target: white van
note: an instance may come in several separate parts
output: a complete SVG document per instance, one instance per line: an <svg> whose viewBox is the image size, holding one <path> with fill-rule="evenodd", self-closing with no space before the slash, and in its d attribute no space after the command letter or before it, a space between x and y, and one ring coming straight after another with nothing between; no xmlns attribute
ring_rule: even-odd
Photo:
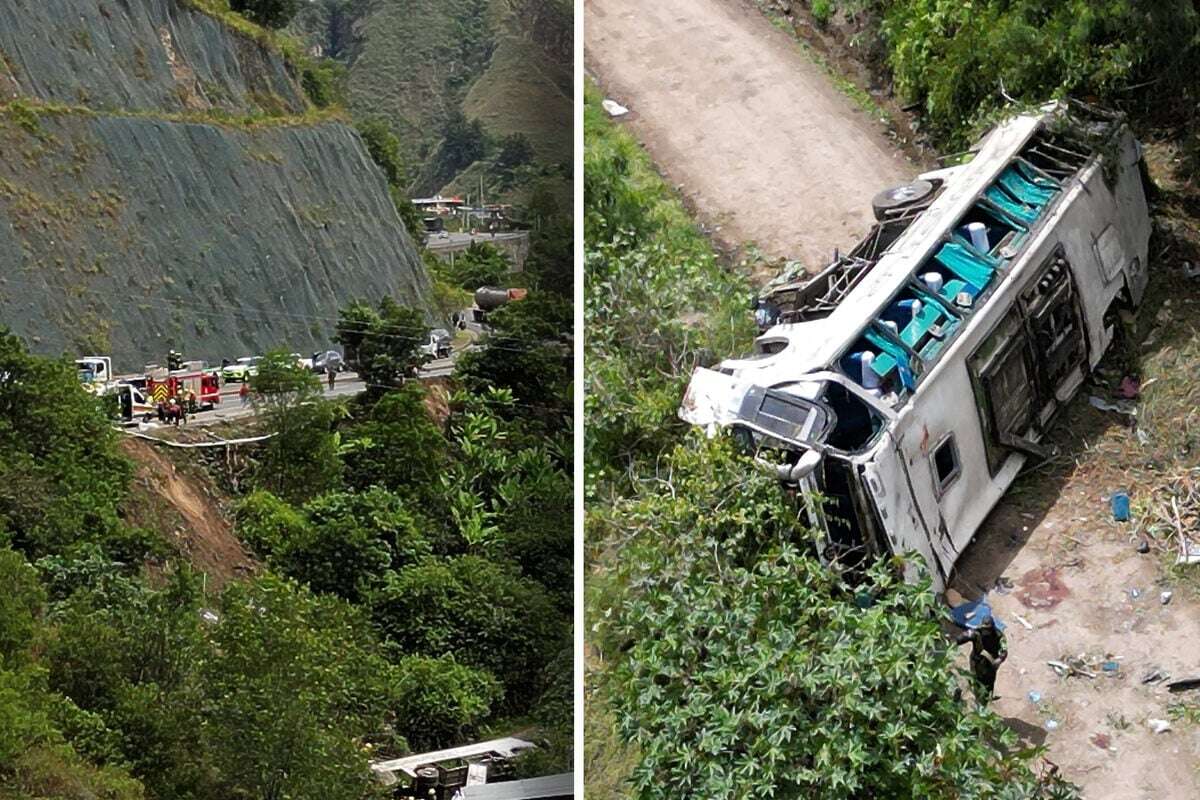
<svg viewBox="0 0 1200 800"><path fill-rule="evenodd" d="M1071 399L1114 339L1119 309L1136 307L1145 292L1150 224L1140 147L1121 117L1077 104L1054 104L999 125L982 140L968 162L938 170L875 207L880 221L860 244L811 279L774 288L759 305L770 326L757 338L753 355L695 371L679 414L698 426L730 428L790 485L818 491L829 500L821 510L806 502L803 513L823 535L822 558L847 566L868 555L914 551L924 557L937 591L944 589L957 559L1042 439L1058 411Z"/></svg>

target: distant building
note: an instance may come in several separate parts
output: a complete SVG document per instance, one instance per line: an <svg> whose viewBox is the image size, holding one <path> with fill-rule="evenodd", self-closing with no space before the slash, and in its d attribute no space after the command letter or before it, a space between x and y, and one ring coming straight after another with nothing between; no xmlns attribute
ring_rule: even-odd
<svg viewBox="0 0 1200 800"><path fill-rule="evenodd" d="M412 198L411 203L424 214L435 214L441 216L452 215L465 205L462 197L445 197L438 194L432 197L420 198Z"/></svg>

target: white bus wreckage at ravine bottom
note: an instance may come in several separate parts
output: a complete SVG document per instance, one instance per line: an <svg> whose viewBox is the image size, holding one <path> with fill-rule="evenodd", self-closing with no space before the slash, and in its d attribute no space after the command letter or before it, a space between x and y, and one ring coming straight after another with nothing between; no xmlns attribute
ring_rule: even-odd
<svg viewBox="0 0 1200 800"><path fill-rule="evenodd" d="M712 431L726 427L805 499L815 491L827 499L821 507L802 500L802 515L821 535L820 555L829 563L850 567L870 555L914 551L924 557L936 592L945 589L956 561L1030 456L1040 456L1048 426L1082 384L1120 332L1119 313L1140 303L1147 283L1150 219L1143 180L1145 169L1140 146L1120 116L1078 104L1057 103L998 125L959 164L939 169L875 198L877 225L853 250L810 279L774 286L759 301L760 334L752 355L695 371L680 410L682 419Z"/></svg>

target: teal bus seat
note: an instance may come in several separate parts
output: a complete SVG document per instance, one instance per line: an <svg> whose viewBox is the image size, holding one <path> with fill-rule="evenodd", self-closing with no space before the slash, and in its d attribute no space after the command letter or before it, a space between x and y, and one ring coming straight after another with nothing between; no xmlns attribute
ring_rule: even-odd
<svg viewBox="0 0 1200 800"><path fill-rule="evenodd" d="M953 241L943 245L935 255L936 260L959 278L978 289L972 296L979 294L990 283L995 273L994 267L981 258L973 251L963 244Z"/></svg>
<svg viewBox="0 0 1200 800"><path fill-rule="evenodd" d="M1022 227L1027 227L1038 219L1038 211L1019 202L1014 199L998 186L992 185L985 190L984 197L1008 216L1020 222Z"/></svg>
<svg viewBox="0 0 1200 800"><path fill-rule="evenodd" d="M893 342L875 330L867 329L863 334L865 339L880 350L880 354L872 361L872 369L882 378L887 378L893 369L897 370L902 386L910 391L915 390L916 386L915 378L909 365L909 353L900 345Z"/></svg>
<svg viewBox="0 0 1200 800"><path fill-rule="evenodd" d="M1025 204L1037 208L1045 206L1057 193L1053 190L1040 187L1024 178L1014 167L1010 166L1003 171L996 181L1014 197Z"/></svg>

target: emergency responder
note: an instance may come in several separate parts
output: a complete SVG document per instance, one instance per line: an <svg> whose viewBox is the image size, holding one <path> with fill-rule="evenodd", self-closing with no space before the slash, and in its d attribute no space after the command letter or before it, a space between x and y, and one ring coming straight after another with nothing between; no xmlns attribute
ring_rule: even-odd
<svg viewBox="0 0 1200 800"><path fill-rule="evenodd" d="M1008 657L1004 636L989 614L984 616L977 628L967 630L956 638L956 644L961 645L970 642L972 646L970 661L973 674L979 686L977 693L980 704L985 705L992 699L998 667Z"/></svg>

